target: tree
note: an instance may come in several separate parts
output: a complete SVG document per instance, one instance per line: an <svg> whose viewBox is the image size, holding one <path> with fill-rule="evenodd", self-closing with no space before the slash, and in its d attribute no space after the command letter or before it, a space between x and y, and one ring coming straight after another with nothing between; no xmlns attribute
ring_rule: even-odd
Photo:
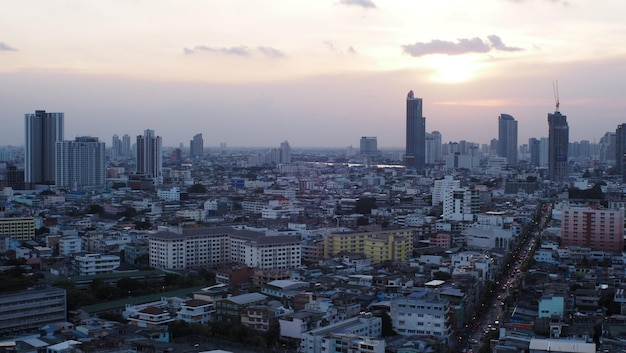
<svg viewBox="0 0 626 353"><path fill-rule="evenodd" d="M393 326L392 321L388 313L384 311L382 311L375 314L375 316L377 316L381 318L381 326L382 331L381 333L382 337L385 337L394 336L398 334L393 330Z"/></svg>
<svg viewBox="0 0 626 353"><path fill-rule="evenodd" d="M373 198L366 197L362 197L357 200L355 206L355 210L354 208L355 213L366 214L371 214L371 210L376 208L376 200Z"/></svg>
<svg viewBox="0 0 626 353"><path fill-rule="evenodd" d="M105 212L104 207L100 205L96 204L91 204L88 209L87 212L89 214L104 214Z"/></svg>

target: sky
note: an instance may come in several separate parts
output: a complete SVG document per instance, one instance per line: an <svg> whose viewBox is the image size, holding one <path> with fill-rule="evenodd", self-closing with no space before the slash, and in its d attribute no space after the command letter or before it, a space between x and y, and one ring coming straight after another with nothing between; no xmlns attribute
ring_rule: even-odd
<svg viewBox="0 0 626 353"><path fill-rule="evenodd" d="M269 0L0 0L0 145L24 145L24 114L40 110L65 113L65 140L80 136L97 136L108 145L113 134L135 136L150 128L163 138L164 146L188 145L194 134L202 133L205 146L275 147L287 139L292 147L358 147L360 136L377 136L379 148L405 148L406 94L411 90L422 99L427 131L440 131L444 142L465 140L484 144L497 137L497 117L504 112L518 120L518 142L523 145L531 137L548 137L547 114L555 110L557 80L561 114L567 115L571 141L587 140L594 142L626 120L626 20L626 0L551 0Z"/></svg>

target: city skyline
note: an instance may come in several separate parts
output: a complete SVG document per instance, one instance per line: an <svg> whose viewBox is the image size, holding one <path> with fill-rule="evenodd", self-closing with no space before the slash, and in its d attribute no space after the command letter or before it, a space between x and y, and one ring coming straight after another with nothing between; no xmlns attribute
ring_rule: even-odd
<svg viewBox="0 0 626 353"><path fill-rule="evenodd" d="M512 0L465 2L386 2L367 0L342 0L319 2L286 1L213 3L156 1L114 2L8 2L0 16L0 93L1 145L24 145L20 116L38 109L64 112L67 116L66 137L95 136L106 142L115 134L135 136L147 127L162 132L165 146L175 146L202 132L206 146L270 146L287 139L295 147L335 147L356 146L361 136L377 136L379 148L403 148L405 115L402 97L411 89L424 100L423 113L428 122L426 132L440 131L444 142L466 140L485 144L499 134L495 122L501 113L511 114L519 123L518 140L522 145L531 137L541 138L549 135L545 115L555 109L551 82L559 79L561 109L568 117L571 141L596 140L622 123L625 51L612 43L621 42L624 25L620 15L626 5L616 0L594 3L578 1Z"/></svg>

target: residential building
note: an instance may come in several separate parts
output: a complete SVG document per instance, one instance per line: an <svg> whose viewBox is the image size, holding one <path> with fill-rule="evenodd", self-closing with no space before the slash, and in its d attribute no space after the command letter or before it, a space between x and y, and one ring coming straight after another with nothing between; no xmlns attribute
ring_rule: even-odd
<svg viewBox="0 0 626 353"><path fill-rule="evenodd" d="M63 321L67 320L66 294L66 290L57 288L37 286L31 289L14 292L6 292L0 294L0 334L7 335L31 331L36 331L45 324Z"/></svg>
<svg viewBox="0 0 626 353"><path fill-rule="evenodd" d="M82 238L77 235L70 235L59 238L59 255L64 256L70 256L74 254L78 253L82 251Z"/></svg>
<svg viewBox="0 0 626 353"><path fill-rule="evenodd" d="M596 209L588 207L582 207L566 206L561 209L561 244L564 246L574 246L587 247L593 250L600 250L608 252L619 253L623 252L624 240L624 209Z"/></svg>
<svg viewBox="0 0 626 353"><path fill-rule="evenodd" d="M80 276L87 276L108 273L110 273L120 266L120 257L116 255L89 254L82 256L76 256L74 259L74 265L75 273Z"/></svg>
<svg viewBox="0 0 626 353"><path fill-rule="evenodd" d="M182 269L203 266L210 266L215 267L231 263L243 264L260 269L289 269L298 267L301 263L301 247L299 238L288 236L266 236L261 233L243 230L238 230L228 227L218 227L216 228L185 229L180 233L174 233L169 231L159 232L149 236L150 250L150 265L155 268L172 269Z"/></svg>
<svg viewBox="0 0 626 353"><path fill-rule="evenodd" d="M268 301L267 296L254 292L240 295L233 296L216 301L215 305L216 307L216 318L218 321L237 324L241 324L241 316L246 308L256 305L266 305Z"/></svg>
<svg viewBox="0 0 626 353"><path fill-rule="evenodd" d="M56 162L55 153L56 143L63 140L64 136L64 113L47 113L43 110L38 110L33 114L29 113L25 114L25 144L24 169L25 183L27 188L33 188L36 184L55 185Z"/></svg>
<svg viewBox="0 0 626 353"><path fill-rule="evenodd" d="M385 353L386 344L384 339L373 339L369 337L360 336L355 334L341 333L333 333L327 338L323 338L321 341L322 352L340 352L363 353Z"/></svg>
<svg viewBox="0 0 626 353"><path fill-rule="evenodd" d="M144 131L144 135L137 135L136 146L136 173L152 179L154 184L162 184L162 157L161 153L162 147L162 140L160 136L156 136L153 130L148 129Z"/></svg>
<svg viewBox="0 0 626 353"><path fill-rule="evenodd" d="M189 323L200 323L205 324L212 320L212 318L215 312L214 302L197 299L192 299L184 302L181 307L177 313L176 319L185 321Z"/></svg>
<svg viewBox="0 0 626 353"><path fill-rule="evenodd" d="M422 114L422 98L415 98L412 90L407 94L406 107L406 140L405 163L407 167L415 168L419 171L423 171L425 164L425 149L426 145L425 118Z"/></svg>
<svg viewBox="0 0 626 353"><path fill-rule="evenodd" d="M480 213L480 194L478 190L465 187L461 187L457 188L447 188L443 198L443 220L462 221L473 221L475 216Z"/></svg>
<svg viewBox="0 0 626 353"><path fill-rule="evenodd" d="M105 143L99 142L97 137L82 136L84 137L76 137L74 141L60 141L56 143L56 175L55 182L57 187L73 190L80 190L100 188L104 187L106 180L105 157Z"/></svg>
<svg viewBox="0 0 626 353"><path fill-rule="evenodd" d="M518 123L511 115L505 114L501 114L498 118L498 156L506 158L509 166L512 167L517 167L518 155Z"/></svg>
<svg viewBox="0 0 626 353"><path fill-rule="evenodd" d="M145 328L157 328L165 326L169 323L175 321L175 319L171 317L170 313L166 309L161 307L150 306L136 312L136 313L128 317L127 321L129 325Z"/></svg>
<svg viewBox="0 0 626 353"><path fill-rule="evenodd" d="M431 133L427 133L425 140L425 163L431 165L438 163L442 163L443 159L442 150L442 134L438 131L434 131Z"/></svg>
<svg viewBox="0 0 626 353"><path fill-rule="evenodd" d="M366 338L372 339L381 337L382 329L382 318L370 315L363 315L358 317L352 318L329 325L313 329L301 334L300 346L298 352L303 353L315 353L327 351L322 347L330 347L332 342L329 341L333 334L339 333L348 334L352 334ZM335 350L329 350L330 353ZM378 344L374 346L380 346Z"/></svg>
<svg viewBox="0 0 626 353"><path fill-rule="evenodd" d="M412 256L413 248L413 231L410 229L393 229L373 232L341 232L328 234L324 238L324 246L325 256L334 256L341 253L360 253L364 254L369 258L373 264L389 260L396 261L406 261Z"/></svg>
<svg viewBox="0 0 626 353"><path fill-rule="evenodd" d="M448 301L441 299L436 293L425 290L420 292L415 292L405 297L397 297L392 299L390 305L390 316L394 330L401 335L413 335L434 336L441 339L447 343L453 331L450 321L450 311Z"/></svg>
<svg viewBox="0 0 626 353"><path fill-rule="evenodd" d="M36 226L35 218L31 217L18 217L14 218L0 218L0 235L8 235L12 239L21 241L34 239L35 235L35 224Z"/></svg>
<svg viewBox="0 0 626 353"><path fill-rule="evenodd" d="M284 141L280 144L279 155L279 163L282 164L290 164L292 161L291 152L291 148L288 142L289 141Z"/></svg>
<svg viewBox="0 0 626 353"><path fill-rule="evenodd" d="M626 153L626 124L621 124L617 126L615 134L615 148L616 152L615 159L615 167L617 174L621 176L621 181L624 182L626 181L626 168L624 168L624 161Z"/></svg>

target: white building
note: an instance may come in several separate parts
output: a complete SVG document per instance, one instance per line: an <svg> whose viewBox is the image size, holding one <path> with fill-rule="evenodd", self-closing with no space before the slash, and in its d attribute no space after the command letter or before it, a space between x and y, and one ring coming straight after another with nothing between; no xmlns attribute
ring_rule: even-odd
<svg viewBox="0 0 626 353"><path fill-rule="evenodd" d="M453 189L460 188L460 180L455 180L452 175L447 175L442 179L434 180L434 184L432 194L432 206L436 206L443 202L444 196L448 191L449 189Z"/></svg>
<svg viewBox="0 0 626 353"><path fill-rule="evenodd" d="M322 352L339 352L362 353L384 353L386 346L384 339L378 339L378 340L353 334L343 333L333 333L327 338L323 338L321 342Z"/></svg>
<svg viewBox="0 0 626 353"><path fill-rule="evenodd" d="M474 221L474 216L480 213L480 195L478 190L466 188L447 188L443 200L443 220L462 221Z"/></svg>
<svg viewBox="0 0 626 353"><path fill-rule="evenodd" d="M120 266L120 257L115 255L87 254L88 255L74 257L74 265L75 273L80 276L84 276L95 275L105 273L110 273Z"/></svg>
<svg viewBox="0 0 626 353"><path fill-rule="evenodd" d="M186 192L184 192L178 187L174 186L169 189L158 189L157 192L157 196L160 200L169 201L180 201L181 199L181 194L185 196Z"/></svg>
<svg viewBox="0 0 626 353"><path fill-rule="evenodd" d="M413 293L406 297L397 297L392 299L390 303L390 316L394 330L401 335L415 335L434 336L447 342L449 339L453 330L450 322L448 301L440 299L436 293L425 291Z"/></svg>
<svg viewBox="0 0 626 353"><path fill-rule="evenodd" d="M85 137L76 137L74 141L60 141L56 142L56 148L55 152L56 156L55 183L57 187L75 190L80 190L92 188L100 188L104 186L106 180L105 157L105 146L104 142L99 142L97 137L83 136Z"/></svg>
<svg viewBox="0 0 626 353"><path fill-rule="evenodd" d="M230 263L246 264L247 266L262 269L292 269L301 265L301 244L298 238L290 236L266 236L262 233L245 230L237 230L227 227L215 227L217 228L185 229L180 234L168 231L156 233L149 236L150 258L150 266L165 269L182 269L201 266L215 266Z"/></svg>
<svg viewBox="0 0 626 353"><path fill-rule="evenodd" d="M302 353L314 353L325 352L322 347L327 347L329 344L328 340L334 333L353 334L359 336L370 338L377 338L381 337L382 329L382 322L381 318L369 315L365 315L346 320L330 325L317 328L303 333L301 338L299 352ZM335 350L330 350L329 353Z"/></svg>
<svg viewBox="0 0 626 353"><path fill-rule="evenodd" d="M214 302L197 299L192 299L184 302L181 307L177 313L176 319L185 321L189 323L200 323L204 324L210 321L215 314L215 307Z"/></svg>
<svg viewBox="0 0 626 353"><path fill-rule="evenodd" d="M83 251L83 242L82 238L77 235L70 235L68 236L64 236L59 239L59 255L64 256L69 256L76 253Z"/></svg>

